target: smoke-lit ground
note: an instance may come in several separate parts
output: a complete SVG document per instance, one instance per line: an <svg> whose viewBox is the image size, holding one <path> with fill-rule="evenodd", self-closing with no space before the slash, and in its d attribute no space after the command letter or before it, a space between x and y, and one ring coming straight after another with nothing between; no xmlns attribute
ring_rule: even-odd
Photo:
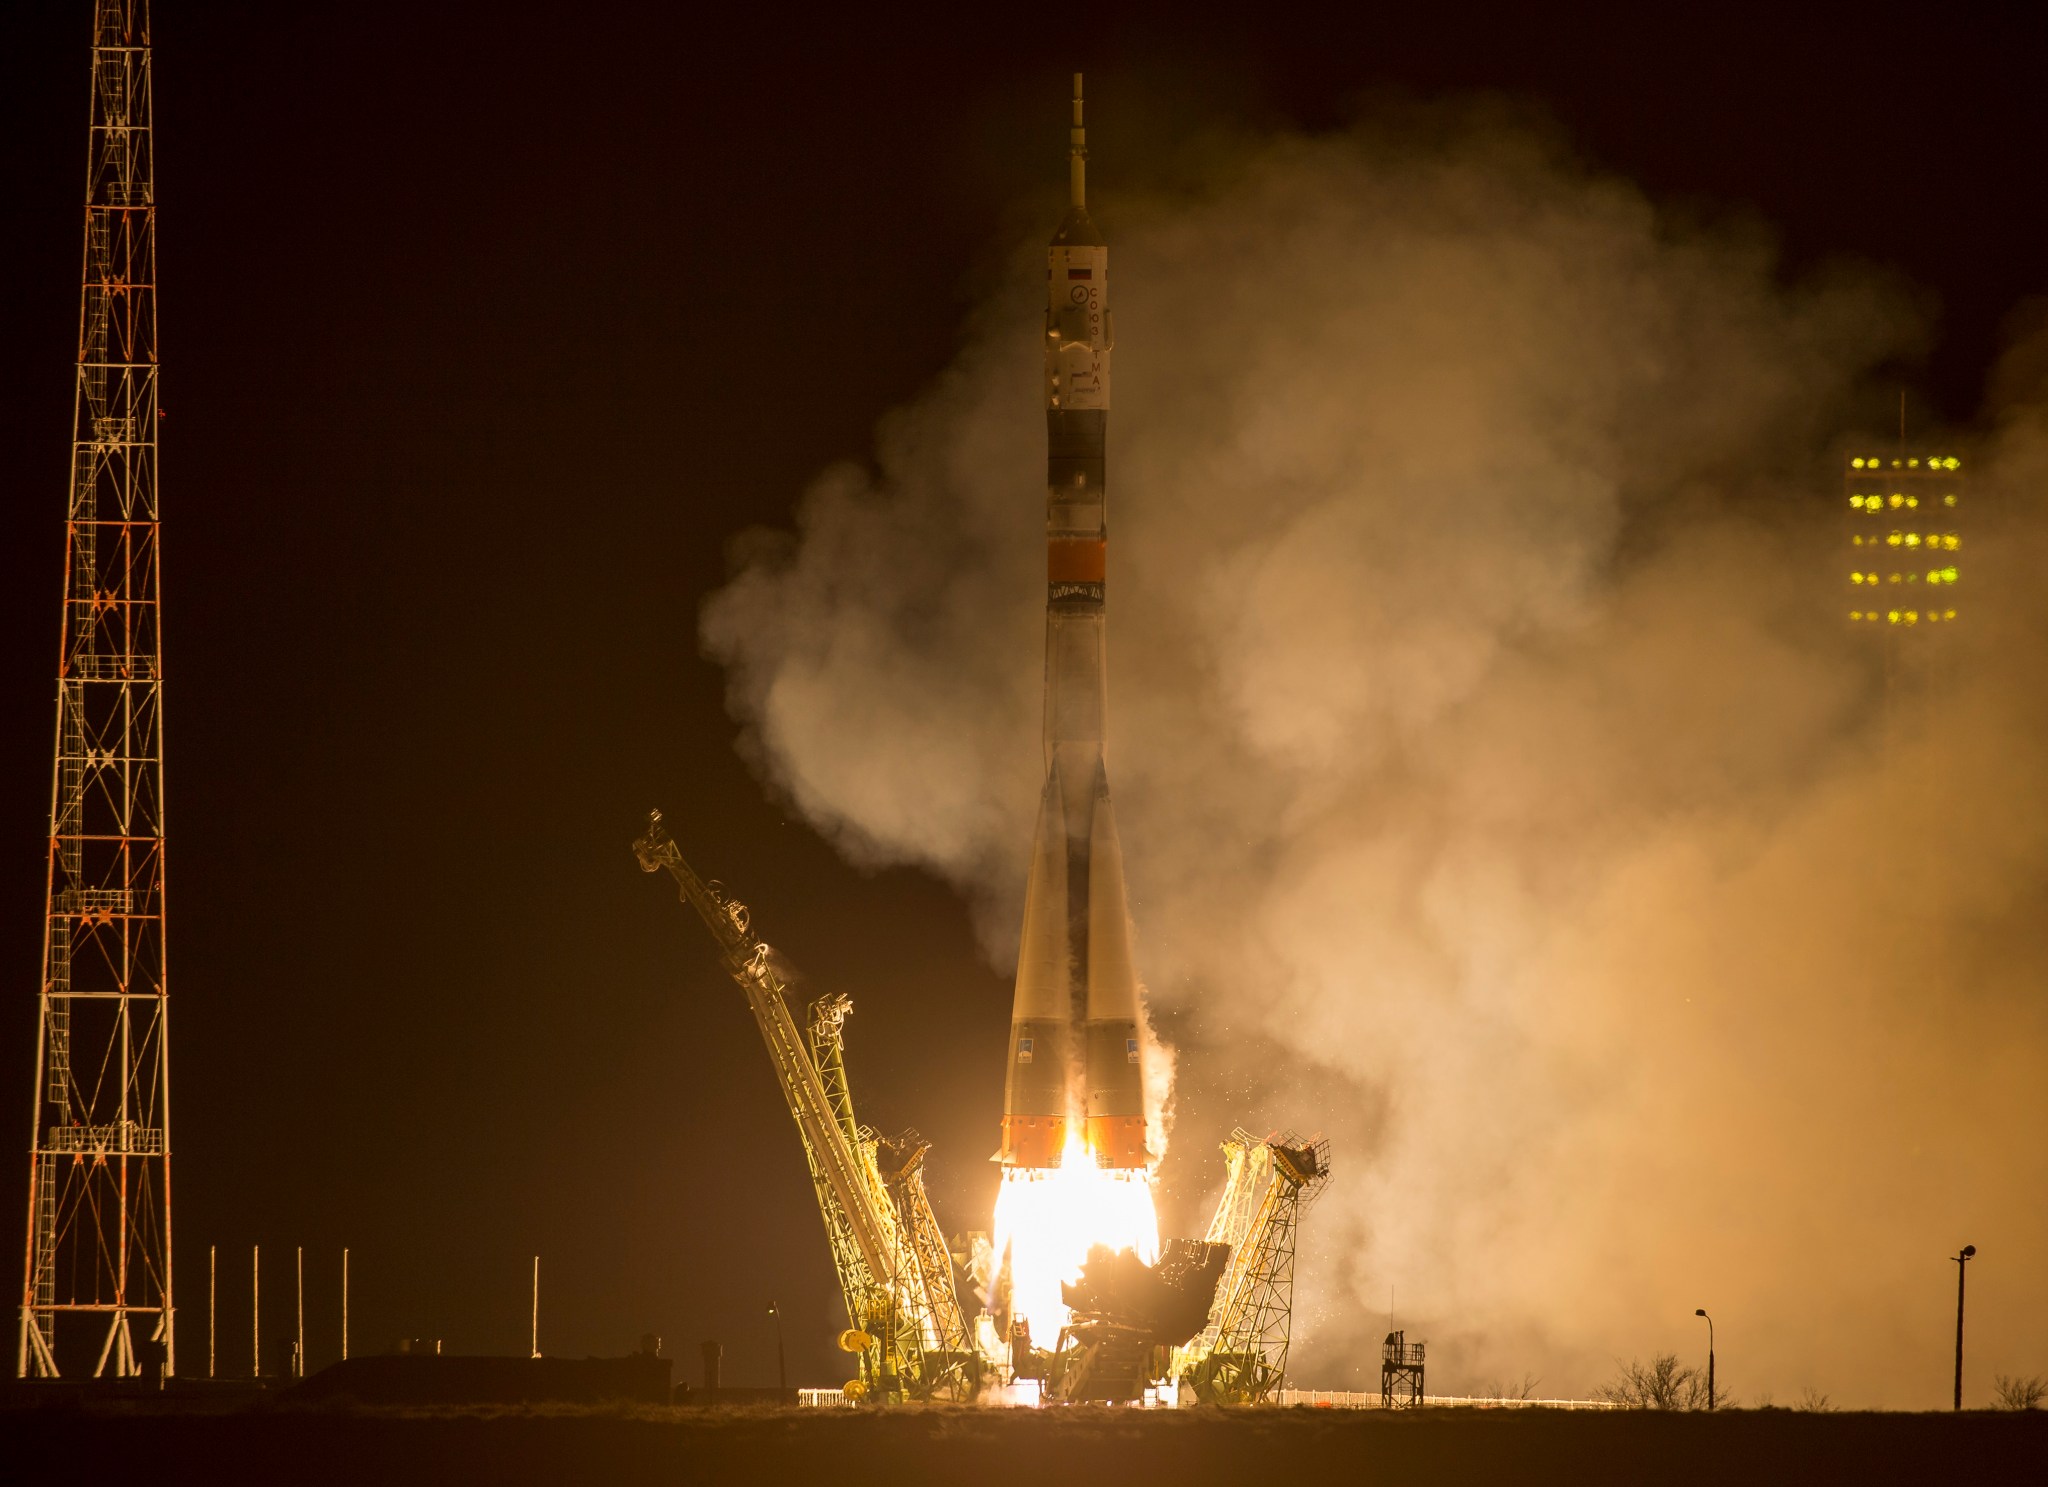
<svg viewBox="0 0 2048 1487"><path fill-rule="evenodd" d="M24 1481L59 1480L76 1470L77 1441L89 1433L102 1479L314 1484L762 1482L1030 1484L1060 1481L1239 1483L1281 1480L1403 1484L1419 1481L1557 1483L1609 1481L1672 1483L1968 1480L2032 1482L2048 1430L2048 1414L1888 1415L1601 1413L1438 1411L1387 1414L1343 1411L995 1411L970 1407L879 1411L752 1411L574 1408L515 1410L254 1408L231 1414L100 1408L0 1410L0 1432Z"/></svg>
<svg viewBox="0 0 2048 1487"><path fill-rule="evenodd" d="M1212 1141L1235 1123L1326 1131L1339 1174L1305 1228L1293 1374L1304 1385L1373 1387L1387 1312L1432 1346L1433 1392L1535 1376L1543 1395L1585 1394L1627 1357L1703 1347L1702 1305L1717 1318L1725 1389L1748 1400L1816 1388L1851 1406L1932 1406L1945 1400L1956 1247L1973 1242L1972 1377L2047 1370L2048 1016L2040 929L2048 866L2044 594L2021 576L2046 554L2035 493L2048 475L2048 422L2019 385L1968 445L1960 615L1933 667L1901 666L1887 715L1878 641L1846 625L1839 462L1868 407L1875 373L1921 344L1930 307L1907 286L1855 265L1788 283L1762 229L1680 220L1513 120L1486 111L1421 113L1335 137L1208 141L1143 192L1100 193L1117 300L1118 376L1111 439L1111 762L1153 1019L1179 1053L1167 1232L1199 1232L1220 1170ZM1039 758L1043 426L1037 415L1040 243L1021 244L1007 291L977 315L955 366L880 430L872 463L826 472L800 504L795 536L752 535L703 623L765 774L859 861L921 863L962 888L998 964L1012 965Z"/></svg>

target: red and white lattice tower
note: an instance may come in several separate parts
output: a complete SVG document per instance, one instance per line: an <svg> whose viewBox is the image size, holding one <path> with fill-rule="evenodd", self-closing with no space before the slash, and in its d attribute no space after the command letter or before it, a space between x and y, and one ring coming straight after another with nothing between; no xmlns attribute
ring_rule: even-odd
<svg viewBox="0 0 2048 1487"><path fill-rule="evenodd" d="M174 1371L162 746L162 694L157 457L158 385L150 40L147 0L96 0L85 231L52 791L42 978L18 1373L135 1376L154 1360Z"/></svg>

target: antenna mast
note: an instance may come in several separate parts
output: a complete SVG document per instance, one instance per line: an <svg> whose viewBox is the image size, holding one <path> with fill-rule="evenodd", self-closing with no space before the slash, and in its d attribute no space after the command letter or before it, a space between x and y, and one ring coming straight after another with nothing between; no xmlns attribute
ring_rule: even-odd
<svg viewBox="0 0 2048 1487"><path fill-rule="evenodd" d="M50 817L44 942L17 1372L23 1376L137 1376L152 1362L175 1372L171 1240L157 441L158 395L149 0L96 0L85 229Z"/></svg>

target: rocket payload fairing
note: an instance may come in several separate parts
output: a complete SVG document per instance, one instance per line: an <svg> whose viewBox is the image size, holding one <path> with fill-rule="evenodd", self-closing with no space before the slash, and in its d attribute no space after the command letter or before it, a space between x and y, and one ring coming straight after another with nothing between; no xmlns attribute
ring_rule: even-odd
<svg viewBox="0 0 2048 1487"><path fill-rule="evenodd" d="M1086 212L1081 76L1075 75L1070 155L1070 205L1049 246L1044 389L1048 437L1047 516L1047 610L1043 733L1046 773L1031 858L1016 986L1000 1158L1007 1167L1042 1168L1060 1166L1071 1133L1080 1135L1093 1162L1109 1168L1142 1168L1146 1162L1143 1056L1138 1025L1138 993L1121 856L1108 789L1105 746L1106 435L1113 336L1109 307L1106 243Z"/></svg>

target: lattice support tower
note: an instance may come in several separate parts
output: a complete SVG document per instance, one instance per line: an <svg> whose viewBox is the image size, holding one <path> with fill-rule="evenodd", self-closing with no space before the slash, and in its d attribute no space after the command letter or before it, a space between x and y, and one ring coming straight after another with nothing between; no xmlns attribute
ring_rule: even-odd
<svg viewBox="0 0 2048 1487"><path fill-rule="evenodd" d="M954 1288L952 1252L936 1219L924 1181L923 1166L930 1145L916 1130L907 1130L897 1137L876 1140L875 1149L881 1180L898 1221L922 1295L921 1309L927 1357L945 1357L947 1365L965 1370L976 1356L973 1341Z"/></svg>
<svg viewBox="0 0 2048 1487"><path fill-rule="evenodd" d="M789 989L774 964L773 951L753 933L747 908L714 882L707 882L688 866L656 811L634 849L643 871L667 871L718 944L728 971L746 994L799 1132L847 1309L849 1325L841 1344L862 1359L860 1386L884 1399L934 1397L970 1381L946 1354L946 1311L958 1312L949 1271L943 1278L943 1308L934 1298L913 1228L906 1224L877 1167L877 1137L857 1123L844 1065L843 1025L852 1003L841 995L811 1002L802 1033L790 1009ZM924 1201L924 1219L938 1232ZM916 1200L923 1199L921 1179L916 1183Z"/></svg>
<svg viewBox="0 0 2048 1487"><path fill-rule="evenodd" d="M883 1378L893 1378L896 1389L913 1398L964 1397L973 1390L963 1324L952 1282L949 1255L923 1186L922 1161L929 1144L913 1130L887 1139L857 1121L845 1066L844 1027L854 1007L850 996L833 992L814 1000L807 1009L810 1050L834 1121L858 1161L871 1205L883 1222L893 1248L895 1282L857 1307L848 1301L853 1328L873 1338ZM943 1272L933 1266L933 1245L947 1264Z"/></svg>
<svg viewBox="0 0 2048 1487"><path fill-rule="evenodd" d="M1228 1247L1230 1258L1202 1333L1175 1351L1171 1373L1177 1378L1185 1375L1190 1367L1207 1357L1214 1349L1229 1302L1238 1289L1251 1252L1243 1245L1273 1171L1266 1141L1239 1126L1220 1146L1226 1165L1226 1183L1207 1230L1204 1242Z"/></svg>
<svg viewBox="0 0 2048 1487"><path fill-rule="evenodd" d="M157 423L159 415L150 33L147 0L99 0L95 8L81 302L70 470L37 1049L17 1370L21 1376L138 1375L153 1352L175 1372L165 902Z"/></svg>
<svg viewBox="0 0 2048 1487"><path fill-rule="evenodd" d="M1325 1186L1329 1173L1328 1142L1319 1138L1303 1143L1290 1134L1257 1140L1240 1131L1223 1148L1230 1162L1229 1181L1211 1228L1214 1240L1236 1245L1207 1328L1176 1359L1176 1371L1204 1401L1252 1404L1268 1402L1283 1385L1290 1344L1297 1229L1300 1215ZM1259 1193L1248 1220L1241 1218L1254 1190ZM1266 1178L1261 1192L1255 1186L1260 1176Z"/></svg>

